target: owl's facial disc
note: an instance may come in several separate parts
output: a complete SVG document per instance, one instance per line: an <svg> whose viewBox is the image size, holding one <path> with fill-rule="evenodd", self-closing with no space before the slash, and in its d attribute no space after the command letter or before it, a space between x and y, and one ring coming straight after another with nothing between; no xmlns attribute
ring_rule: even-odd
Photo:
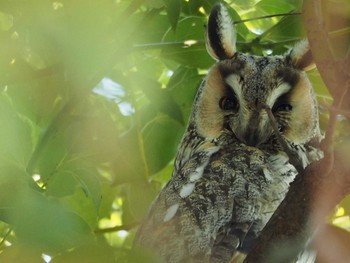
<svg viewBox="0 0 350 263"><path fill-rule="evenodd" d="M315 127L317 127L317 107L311 85L304 72L291 66L286 58L281 56L267 57L261 57L236 53L233 58L221 61L211 68L198 93L196 102L198 106L193 114L193 120L200 135L204 138L210 139L217 138L224 132L230 131L233 137L250 146L258 147L274 139L277 132L287 140L295 144L303 144L315 136ZM265 109L270 109L275 121L274 126Z"/></svg>
<svg viewBox="0 0 350 263"><path fill-rule="evenodd" d="M225 79L226 84L227 82L226 94L234 94L230 96L235 98L237 106L232 110L225 111L226 115L224 126L230 130L240 141L250 146L257 146L265 142L272 133L273 131L269 124L269 120L263 106L267 102L261 97L257 96L257 94L247 94L244 90L245 87L241 78L238 74L230 74Z"/></svg>
<svg viewBox="0 0 350 263"><path fill-rule="evenodd" d="M310 94L311 88L304 74L297 74L294 72L289 72L287 76L293 76L292 80L286 78L280 77L281 73L276 69L275 81L271 81L269 75L262 70L259 74L259 83L255 83L253 75L249 81L242 81L240 76L236 72L225 77L226 89L226 93L229 98L234 98L233 101L225 99L220 100L224 114L226 114L224 126L230 130L239 140L248 145L257 147L266 142L277 132L284 136L287 140L297 143L302 143L310 138L315 123L309 121L314 113L311 106L314 103ZM269 118L267 111L268 109L273 115L273 119ZM303 120L303 125L299 122L297 124L295 120ZM281 70L288 71L293 69L285 68ZM263 85L261 85L261 80L264 80ZM288 73L282 73L283 76Z"/></svg>
<svg viewBox="0 0 350 263"><path fill-rule="evenodd" d="M298 89L298 75L284 72L280 74L277 69L273 70L276 72L275 81L271 80L269 73L271 69L267 67L260 71L253 68L246 68L251 75L249 80L243 80L238 73L233 73L226 76L225 81L227 85L226 90L226 94L235 94L229 96L235 98L235 109L226 118L225 127L229 127L236 137L244 143L250 146L258 146L266 142L276 131L273 127L277 126L278 132L286 136L292 134L294 128L290 125L292 116L294 116L296 110L300 115L299 105L294 98L295 90ZM274 116L274 120L269 118L266 110L270 110ZM287 75L291 78L281 77L278 75L285 76ZM308 88L303 87L307 92ZM288 68L283 70L288 72Z"/></svg>

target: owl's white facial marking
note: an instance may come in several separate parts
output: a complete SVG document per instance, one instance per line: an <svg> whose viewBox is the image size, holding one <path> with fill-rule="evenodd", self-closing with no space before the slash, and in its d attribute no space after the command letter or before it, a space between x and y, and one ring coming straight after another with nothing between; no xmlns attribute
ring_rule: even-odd
<svg viewBox="0 0 350 263"><path fill-rule="evenodd" d="M234 92L237 98L240 103L240 107L241 106L245 107L244 102L245 104L245 100L242 93L242 88L240 82L240 77L236 74L232 74L225 78L225 79L226 82L229 86Z"/></svg>
<svg viewBox="0 0 350 263"><path fill-rule="evenodd" d="M291 87L289 84L285 83L283 83L276 88L272 90L272 91L268 96L266 100L266 104L272 109L274 105L278 98L284 94L288 93L291 89Z"/></svg>
<svg viewBox="0 0 350 263"><path fill-rule="evenodd" d="M261 104L266 104L263 97L257 98L259 97L253 98L243 90L242 82L241 77L237 74L230 74L225 79L226 82L236 95L239 105L239 109L236 115L231 115L230 120L230 126L232 131L238 139L250 146L257 146L265 141L271 133L271 129L267 115ZM280 93L289 90L289 86L287 85L282 85L271 93L270 101L272 105L274 100L278 97ZM250 72L255 72L256 70L249 69L252 71Z"/></svg>

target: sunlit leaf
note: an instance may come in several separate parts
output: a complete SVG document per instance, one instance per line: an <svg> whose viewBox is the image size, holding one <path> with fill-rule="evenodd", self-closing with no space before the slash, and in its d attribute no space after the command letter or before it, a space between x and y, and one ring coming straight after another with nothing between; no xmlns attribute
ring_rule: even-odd
<svg viewBox="0 0 350 263"><path fill-rule="evenodd" d="M172 31L168 31L164 37L163 41L170 44L168 46L164 46L162 56L167 59L172 59L181 64L190 66L195 67L206 68L213 64L213 59L209 56L205 47L204 40L204 26L206 23L206 18L202 17L188 17L179 21L178 26L176 32Z"/></svg>
<svg viewBox="0 0 350 263"><path fill-rule="evenodd" d="M276 41L294 40L303 38L304 33L302 30L302 23L301 16L288 16L283 18L276 24L276 25L272 27L262 35L261 39L267 39L271 40Z"/></svg>

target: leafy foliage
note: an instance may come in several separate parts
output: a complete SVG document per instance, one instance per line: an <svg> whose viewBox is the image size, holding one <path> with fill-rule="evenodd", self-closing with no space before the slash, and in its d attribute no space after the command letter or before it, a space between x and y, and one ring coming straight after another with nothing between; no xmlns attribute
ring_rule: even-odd
<svg viewBox="0 0 350 263"><path fill-rule="evenodd" d="M177 146L184 130L198 85L213 61L206 52L204 41L204 28L207 14L216 0L99 0L56 1L44 0L28 1L4 0L0 2L0 86L0 262L127 262L136 228L157 193L170 177ZM303 37L300 15L287 16L274 16L237 24L239 50L258 54L280 54L286 52L292 43ZM253 0L249 1L238 0L228 4L235 21L300 11L301 1ZM320 100L331 100L316 71L310 75ZM347 199L336 218L347 218L350 207ZM349 227L349 220L341 220L343 226ZM321 123L325 124L328 115L322 115Z"/></svg>

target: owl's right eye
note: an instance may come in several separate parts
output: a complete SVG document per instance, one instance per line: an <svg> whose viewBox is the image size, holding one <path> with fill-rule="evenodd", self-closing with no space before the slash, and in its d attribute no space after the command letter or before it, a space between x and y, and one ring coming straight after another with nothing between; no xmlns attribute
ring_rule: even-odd
<svg viewBox="0 0 350 263"><path fill-rule="evenodd" d="M290 98L289 100L290 94L288 93L286 93L279 97L275 103L272 108L272 112L288 112L292 111L293 108L290 102Z"/></svg>
<svg viewBox="0 0 350 263"><path fill-rule="evenodd" d="M229 97L225 96L220 99L219 104L220 108L225 111L234 110L236 110L238 107L238 102L236 98L234 97Z"/></svg>

